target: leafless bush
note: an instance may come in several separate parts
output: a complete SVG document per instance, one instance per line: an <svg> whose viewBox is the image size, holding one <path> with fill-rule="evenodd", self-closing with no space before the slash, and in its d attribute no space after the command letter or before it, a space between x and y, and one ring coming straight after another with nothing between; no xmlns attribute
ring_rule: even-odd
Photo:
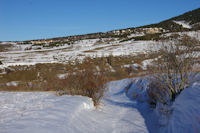
<svg viewBox="0 0 200 133"><path fill-rule="evenodd" d="M160 53L160 57L158 61L153 64L152 71L155 73L150 80L151 82L149 86L149 95L154 102L157 101L166 104L167 101L171 100L173 101L178 94L185 88L189 86L191 79L192 78L188 76L191 76L193 71L193 66L196 55L196 46L199 44L198 41L187 36L183 36L181 40L176 40L166 42L162 42L160 49L158 52Z"/></svg>
<svg viewBox="0 0 200 133"><path fill-rule="evenodd" d="M63 90L66 94L79 95L87 96L91 98L92 98L93 102L96 107L99 103L104 94L105 88L105 86L104 86L107 80L105 74L104 70L103 68L99 68L99 69L97 72L95 65L91 64L88 64L87 68L86 68L83 70L69 73L66 79L62 80L62 86L65 86L65 88L63 88Z"/></svg>
<svg viewBox="0 0 200 133"><path fill-rule="evenodd" d="M148 94L150 98L149 100L149 104L155 107L156 103L159 102L163 104L167 104L169 96L170 92L171 93L166 84L165 84L157 78L153 77L150 81L151 81L149 85L148 86L149 90L148 88Z"/></svg>

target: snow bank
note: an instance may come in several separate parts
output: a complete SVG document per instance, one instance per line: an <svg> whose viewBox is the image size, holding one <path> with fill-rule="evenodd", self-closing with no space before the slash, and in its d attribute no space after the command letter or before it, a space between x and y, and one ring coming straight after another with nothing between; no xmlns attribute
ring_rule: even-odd
<svg viewBox="0 0 200 133"><path fill-rule="evenodd" d="M127 92L127 96L132 99L136 99L138 101L143 102L147 102L148 98L147 92L147 88L149 83L147 79L145 78L137 78L133 80L132 83L129 88Z"/></svg>
<svg viewBox="0 0 200 133"><path fill-rule="evenodd" d="M36 133L34 132L40 133L44 133L46 132L51 133L60 132L58 133L71 132L75 132L78 127L83 131L84 130L79 127L83 121L78 122L76 118L81 115L83 119L89 117L85 113L86 117L83 115L85 111L89 110L93 110L94 108L92 100L86 97L78 96L63 96L59 97L54 95L51 93L42 93L36 92L38 93L26 92L15 93L9 92L1 92L0 95L0 132L3 133Z"/></svg>
<svg viewBox="0 0 200 133"><path fill-rule="evenodd" d="M152 109L148 104L148 93L147 95L149 80L147 80L151 77L138 78L134 79L129 86L129 88L127 92L127 96L132 99L137 101L138 103L138 108L143 116L146 122L146 125L151 133L196 133L200 132L200 84L198 80L200 79L200 74L198 74L193 81L193 84L189 87L183 90L179 96L175 99L174 103L170 106L158 104L156 108ZM157 130L155 130L151 128L155 128Z"/></svg>
<svg viewBox="0 0 200 133"><path fill-rule="evenodd" d="M163 129L165 133L196 133L200 132L200 91L200 83L194 83L191 87L184 89L180 95L177 98L172 106L173 110L171 117L170 117L168 125Z"/></svg>

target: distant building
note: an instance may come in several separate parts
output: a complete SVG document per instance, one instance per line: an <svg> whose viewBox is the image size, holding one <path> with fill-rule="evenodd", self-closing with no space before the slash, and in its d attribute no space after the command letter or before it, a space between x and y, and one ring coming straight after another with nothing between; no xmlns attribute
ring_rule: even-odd
<svg viewBox="0 0 200 133"><path fill-rule="evenodd" d="M30 42L33 44L44 44L53 42L53 40L34 40Z"/></svg>

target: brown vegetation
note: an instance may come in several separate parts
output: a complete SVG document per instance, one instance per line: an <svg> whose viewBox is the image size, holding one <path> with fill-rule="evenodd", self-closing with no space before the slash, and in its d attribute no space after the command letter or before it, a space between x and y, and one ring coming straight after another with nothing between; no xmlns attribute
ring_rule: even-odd
<svg viewBox="0 0 200 133"><path fill-rule="evenodd" d="M77 60L73 61L67 61L66 64L39 64L31 66L15 66L7 68L0 74L0 90L5 91L55 91L59 92L59 95L66 94L77 95L81 95L91 97L93 100L95 105L98 105L99 101L103 95L104 90L105 90L104 86L106 82L140 75L140 72L146 72L139 67L137 68L129 67L125 67L123 65L136 63L141 64L142 60L150 58L150 57L143 55L139 56L145 58L141 58L134 56L120 56L116 57L111 55L107 57L94 57L96 58L87 57L81 61ZM7 83L11 82L13 81L19 83L14 86L12 84L8 86ZM58 74L63 74L67 76L59 78Z"/></svg>

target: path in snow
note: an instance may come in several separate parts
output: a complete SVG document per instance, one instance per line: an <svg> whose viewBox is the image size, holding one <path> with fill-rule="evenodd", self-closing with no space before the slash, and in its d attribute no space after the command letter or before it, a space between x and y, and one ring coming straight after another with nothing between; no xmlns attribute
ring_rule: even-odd
<svg viewBox="0 0 200 133"><path fill-rule="evenodd" d="M188 88L184 89L174 102L172 106L173 111L168 122L158 111L159 108L152 110L148 105L146 100L148 100L147 93L148 77L146 78L127 79L111 82L108 85L108 89L102 101L102 104L99 109L95 109L92 100L89 98L81 96L55 96L53 92L0 92L0 133L148 133L146 132L155 133L182 133L186 132L195 133L200 131L200 104L199 106L200 98L200 84L198 81L200 78L200 74L195 77L194 83ZM127 92L126 88L128 85L129 87ZM132 98L134 93L134 99Z"/></svg>
<svg viewBox="0 0 200 133"><path fill-rule="evenodd" d="M144 119L136 107L137 106L136 102L132 101L126 96L124 88L132 81L130 80L124 80L120 81L112 82L108 85L108 91L105 96L99 109L94 109L92 101L90 98L79 96L62 96L58 97L51 93L43 92L0 92L0 132L3 133L69 133L123 133L147 133L148 129L146 127Z"/></svg>

